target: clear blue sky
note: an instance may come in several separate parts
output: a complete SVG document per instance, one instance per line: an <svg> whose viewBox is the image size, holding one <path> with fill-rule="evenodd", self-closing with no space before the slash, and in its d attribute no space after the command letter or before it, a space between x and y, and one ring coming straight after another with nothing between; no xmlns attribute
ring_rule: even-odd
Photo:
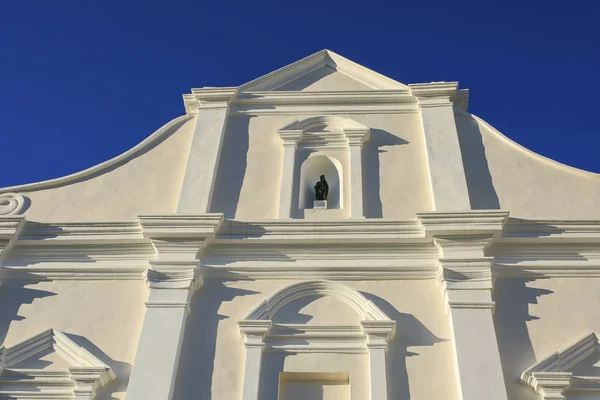
<svg viewBox="0 0 600 400"><path fill-rule="evenodd" d="M600 173L598 118L600 111L600 5L596 2L532 1L504 2L498 7L487 1L359 1L276 1L123 1L101 0L56 1L0 0L0 187L58 177L86 168L125 152L172 118L183 114L181 95L198 86L236 86L326 47L400 82L459 81L462 88L470 88L470 111L483 118L512 139L537 152L567 164Z"/></svg>

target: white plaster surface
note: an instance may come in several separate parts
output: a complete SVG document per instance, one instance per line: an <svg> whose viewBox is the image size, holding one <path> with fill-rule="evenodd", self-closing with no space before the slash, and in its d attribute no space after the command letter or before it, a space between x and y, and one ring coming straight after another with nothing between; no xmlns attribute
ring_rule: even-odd
<svg viewBox="0 0 600 400"><path fill-rule="evenodd" d="M391 342L387 355L389 362L388 398L435 398L454 399L456 391L449 326L440 293L435 281L417 281L364 282L342 282L348 286L358 290L397 323L397 339ZM261 302L278 291L294 283L294 280L277 280L224 282L210 278L193 298L182 350L181 363L176 383L175 398L187 398L192 395L201 398L211 395L214 400L237 399L241 398L245 353L244 345L237 326L237 321L242 319ZM285 357L278 356L274 353L266 353L271 360L264 363L263 372L272 369L280 370L282 365L297 372L308 372L316 367L333 372L351 372L352 392L367 394L368 354L340 354L301 354ZM301 301L297 314L289 314L304 321L353 321L356 317L354 311L337 301L324 297L312 304ZM210 366L200 371L199 364ZM335 311L336 317L331 320L331 310Z"/></svg>
<svg viewBox="0 0 600 400"><path fill-rule="evenodd" d="M600 278L562 278L554 277L550 279L518 278L497 280L495 290L496 312L494 317L503 369L506 380L509 400L537 399L532 391L518 382L518 378L524 370L551 354L564 348L576 340L592 332L600 332L600 322L597 305L600 304Z"/></svg>
<svg viewBox="0 0 600 400"><path fill-rule="evenodd" d="M112 368L117 377L113 383L101 389L97 400L124 399L130 371L135 355L143 319L147 289L143 281L71 281L67 280L24 285L16 281L5 282L0 291L0 322L3 344L9 347L46 329L53 327L69 335L69 337Z"/></svg>
<svg viewBox="0 0 600 400"><path fill-rule="evenodd" d="M531 218L574 219L598 219L600 215L600 175L566 166L536 154L511 141L479 118L464 114L458 114L456 118L460 138L472 207L475 209L498 208L510 210L512 217Z"/></svg>
<svg viewBox="0 0 600 400"><path fill-rule="evenodd" d="M370 141L363 146L363 189L364 213L366 217L383 217L403 219L412 219L417 211L430 211L432 207L429 180L420 118L418 114L359 114L347 116L371 129ZM229 117L223 147L211 212L223 212L227 218L246 219L251 220L277 218L283 156L283 147L277 136L277 130L294 120L310 117L306 115L280 116L261 115L252 117L239 115ZM350 182L349 169L344 167L344 181ZM345 198L350 198L350 193L345 193Z"/></svg>
<svg viewBox="0 0 600 400"><path fill-rule="evenodd" d="M29 220L48 221L73 221L134 220L138 214L149 213L170 213L175 211L185 168L187 154L192 136L195 120L188 120L176 131L154 147L148 146L149 150L142 154L115 168L109 168L103 172L73 183L69 183L51 188L22 192L30 201L30 207L24 212Z"/></svg>
<svg viewBox="0 0 600 400"><path fill-rule="evenodd" d="M452 104L448 103L447 105L432 107L422 104L421 113L428 165L433 196L434 210L439 211L462 211L470 209L469 198L454 116Z"/></svg>
<svg viewBox="0 0 600 400"><path fill-rule="evenodd" d="M340 90L344 91L361 90L372 90L371 87L329 66L325 65L303 76L276 89L278 91L325 91Z"/></svg>
<svg viewBox="0 0 600 400"><path fill-rule="evenodd" d="M196 118L196 123L193 137L189 152L187 157L182 153L179 157L187 158L187 163L177 206L177 213L204 213L209 211L216 181L216 177L229 109L224 103L223 106L216 108L200 109Z"/></svg>
<svg viewBox="0 0 600 400"><path fill-rule="evenodd" d="M283 381L283 387L280 393L279 400L350 400L350 386L348 382L313 381Z"/></svg>

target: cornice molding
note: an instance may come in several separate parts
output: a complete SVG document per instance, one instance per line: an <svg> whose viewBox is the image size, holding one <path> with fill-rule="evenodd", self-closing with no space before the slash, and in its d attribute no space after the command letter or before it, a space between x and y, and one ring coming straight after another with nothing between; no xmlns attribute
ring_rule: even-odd
<svg viewBox="0 0 600 400"><path fill-rule="evenodd" d="M479 245L494 259L493 270L499 277L600 277L600 221L557 221L508 219L500 235L505 212L482 213L479 218L472 218L474 213L422 213L413 221L381 219L354 219L327 221L285 220L241 221L223 220L221 215L142 216L140 221L43 223L26 221L22 216L0 217L0 239L3 243L5 258L0 273L0 278L32 280L59 279L142 279L150 261L161 264L156 255L155 245L166 250L179 242L182 246L170 253L172 257L198 241L203 243L201 271L208 277L243 279L301 279L314 278L334 280L349 279L435 279L439 265L455 267L463 252L471 254L466 259L476 259ZM457 255L451 257L437 255L441 245Z"/></svg>
<svg viewBox="0 0 600 400"><path fill-rule="evenodd" d="M312 92L253 92L240 94L231 104L231 115L261 115L266 114L289 115L329 115L387 113L397 114L402 113L415 113L419 111L419 107L415 98L409 94L407 90L388 90L384 91L371 90L367 91L334 91Z"/></svg>
<svg viewBox="0 0 600 400"><path fill-rule="evenodd" d="M161 239L163 238L176 239L182 238L204 240L214 238L215 234L224 220L223 214L218 214L173 214L151 215L140 215L138 218L144 237L151 239Z"/></svg>
<svg viewBox="0 0 600 400"><path fill-rule="evenodd" d="M422 227L425 231L428 237L439 236L474 235L483 235L490 234L497 236L501 233L504 225L508 219L509 211L482 210L480 211L450 212L437 212L417 213L417 219Z"/></svg>

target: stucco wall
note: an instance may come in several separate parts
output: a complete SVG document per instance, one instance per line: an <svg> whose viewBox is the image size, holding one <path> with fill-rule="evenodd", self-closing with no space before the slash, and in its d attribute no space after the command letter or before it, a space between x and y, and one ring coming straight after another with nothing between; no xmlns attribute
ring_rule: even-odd
<svg viewBox="0 0 600 400"><path fill-rule="evenodd" d="M519 376L524 370L553 353L567 347L591 332L600 332L600 320L597 306L600 302L600 278L560 278L542 279L528 278L526 279L498 279L494 289L496 304L495 322L501 358L510 400L537 400L532 391L518 383Z"/></svg>
<svg viewBox="0 0 600 400"><path fill-rule="evenodd" d="M382 217L404 219L413 219L416 212L432 210L429 179L426 164L422 130L419 114L394 114L364 115L347 115L347 117L371 128L371 140L363 147L363 189L365 216L373 218ZM295 120L310 117L310 115L278 116L239 116L229 117L225 135L211 211L224 213L227 218L254 220L276 218L277 214L283 159L283 146L278 139L277 130Z"/></svg>
<svg viewBox="0 0 600 400"><path fill-rule="evenodd" d="M456 115L457 124L472 209L503 209L511 211L511 217L530 218L575 219L600 219L600 175L569 167L535 154L508 139L481 120L468 114L462 113Z"/></svg>
<svg viewBox="0 0 600 400"><path fill-rule="evenodd" d="M147 287L143 281L66 281L51 281L25 285L16 281L5 281L0 289L0 332L5 346L10 347L49 328L54 328L65 333L73 340L112 368L118 378L99 391L98 400L125 399L126 388L137 347L138 339L143 321L145 309L144 303L147 297Z"/></svg>
<svg viewBox="0 0 600 400"><path fill-rule="evenodd" d="M16 189L30 199L30 205L25 214L29 220L49 222L54 221L68 221L131 220L144 213L173 213L176 208L194 127L195 120L189 120L171 133L149 145L146 151L124 163L73 183L68 183L41 190L23 191Z"/></svg>
<svg viewBox="0 0 600 400"><path fill-rule="evenodd" d="M373 88L351 77L328 66L324 66L280 87L275 90L280 91L329 91L340 90L344 91L363 90L369 90Z"/></svg>
<svg viewBox="0 0 600 400"><path fill-rule="evenodd" d="M388 391L390 398L432 399L439 398L451 400L455 398L456 389L449 327L440 293L435 281L415 281L361 282L341 282L346 285L359 291L397 323L397 337L390 345L388 352ZM192 300L192 308L185 334L179 371L177 376L175 398L202 398L217 400L240 399L243 380L245 353L237 322L242 319L264 300L281 289L296 282L274 280L226 282L210 278ZM313 368L341 372L353 372L355 376L351 376L352 392L365 393L367 380L361 372L368 368L365 358L360 355L343 355L323 358L323 354L311 355L304 354L285 357L277 354L268 354L271 360L263 377L263 382L272 382L278 369L285 368L305 372ZM297 308L299 318L317 323L334 323L339 320L330 320L331 310L335 309L336 317L346 321L353 319L352 315L343 313L344 307L326 298L313 303L304 301ZM263 383L267 389L273 390L273 383Z"/></svg>

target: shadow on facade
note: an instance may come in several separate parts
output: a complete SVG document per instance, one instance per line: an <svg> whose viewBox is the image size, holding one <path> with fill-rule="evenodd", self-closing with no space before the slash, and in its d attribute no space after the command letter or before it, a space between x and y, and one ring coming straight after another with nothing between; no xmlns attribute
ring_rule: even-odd
<svg viewBox="0 0 600 400"><path fill-rule="evenodd" d="M470 201L471 208L475 210L484 209L500 209L500 202L493 184L493 180L490 171L481 132L478 123L469 113L464 112L455 114L455 118L457 127L459 142L465 173Z"/></svg>
<svg viewBox="0 0 600 400"><path fill-rule="evenodd" d="M370 129L370 140L363 146L363 200L364 214L366 218L379 218L383 217L382 205L380 195L380 154L388 152L384 148L389 146L404 145L408 144L409 142L384 130L378 129Z"/></svg>
<svg viewBox="0 0 600 400"><path fill-rule="evenodd" d="M213 200L211 204L211 212L216 213L223 213L226 218L231 219L235 218L247 165L247 157L249 146L249 127L251 116L233 116L228 119L221 152L213 196Z"/></svg>
<svg viewBox="0 0 600 400"><path fill-rule="evenodd" d="M188 316L175 387L174 399L204 399L208 400L212 398L212 381L216 346L217 330L219 322L230 317L219 314L219 309L222 303L232 301L235 297L259 293L254 291L227 287L223 280L213 279L207 279L203 287L194 296L191 301L191 312Z"/></svg>
<svg viewBox="0 0 600 400"><path fill-rule="evenodd" d="M551 294L551 290L528 287L526 283L537 281L533 278L505 278L497 279L495 283L494 294L496 305L494 319L501 361L509 399L529 400L537 398L532 391L519 383L520 375L524 370L537 362L527 325L528 321L533 321L540 318L529 314L529 304L537 304L538 297Z"/></svg>
<svg viewBox="0 0 600 400"><path fill-rule="evenodd" d="M25 287L29 285L34 285L40 281L39 277L37 281L27 281L5 280L0 289L0 304L3 304L0 308L0 343L4 343L10 326L13 321L23 321L25 317L18 315L20 307L25 304L32 304L33 300L56 295L56 293L48 291Z"/></svg>
<svg viewBox="0 0 600 400"><path fill-rule="evenodd" d="M393 399L411 399L406 360L409 357L419 356L419 354L408 350L409 347L416 346L432 346L437 343L449 341L447 339L439 338L423 325L414 315L398 312L395 307L385 300L378 296L365 292L361 292L367 299L371 301L385 313L389 317L396 322L396 337L389 344L387 355L387 380L388 398Z"/></svg>

